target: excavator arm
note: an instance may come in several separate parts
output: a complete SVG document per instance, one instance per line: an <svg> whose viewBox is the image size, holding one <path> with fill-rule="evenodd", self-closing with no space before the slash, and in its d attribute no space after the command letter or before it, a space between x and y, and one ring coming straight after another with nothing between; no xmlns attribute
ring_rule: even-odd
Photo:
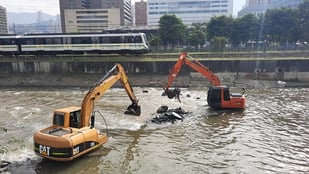
<svg viewBox="0 0 309 174"><path fill-rule="evenodd" d="M138 101L129 82L127 77L123 68L120 64L116 64L113 68L92 87L85 96L82 103L81 108L81 118L80 127L84 127L89 125L89 121L94 108L94 102L103 96L107 90L111 87L119 80L125 89L132 103L128 108L126 112L128 114L136 115L139 116L140 114L140 106L138 105ZM115 72L117 73L112 73Z"/></svg>
<svg viewBox="0 0 309 174"><path fill-rule="evenodd" d="M211 71L205 66L198 61L189 56L188 56L186 52L182 52L178 60L172 69L168 77L166 84L163 89L168 98L173 98L175 97L179 99L180 90L178 89L171 90L169 89L173 82L174 81L181 70L183 65L185 64L188 66L201 74L209 80L213 86L218 86L220 85L220 81L218 77ZM186 57L188 57L192 60L190 60Z"/></svg>

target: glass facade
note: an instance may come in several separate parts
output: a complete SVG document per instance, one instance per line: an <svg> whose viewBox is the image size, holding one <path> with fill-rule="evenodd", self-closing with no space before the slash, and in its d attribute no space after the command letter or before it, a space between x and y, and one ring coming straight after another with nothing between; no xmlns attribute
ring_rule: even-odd
<svg viewBox="0 0 309 174"><path fill-rule="evenodd" d="M262 0L264 1L258 0L247 0L245 7L238 13L238 17L245 16L243 15L249 14L253 14L258 15L265 12L268 9L283 8L281 7L290 8L297 8L299 4L303 2L305 0Z"/></svg>
<svg viewBox="0 0 309 174"><path fill-rule="evenodd" d="M203 23L207 22L214 16L225 15L229 16L232 15L232 11L233 9L232 5L234 0L148 0L148 25L158 25L160 17L166 14L175 15L182 20L184 24L190 25L193 23Z"/></svg>

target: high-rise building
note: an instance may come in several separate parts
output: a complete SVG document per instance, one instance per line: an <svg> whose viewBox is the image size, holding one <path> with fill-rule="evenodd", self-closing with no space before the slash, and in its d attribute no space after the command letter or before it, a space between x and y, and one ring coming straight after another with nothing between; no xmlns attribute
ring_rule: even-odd
<svg viewBox="0 0 309 174"><path fill-rule="evenodd" d="M88 27L90 32L107 29L111 24L113 28L123 26L127 26L132 24L131 9L131 0L59 0L62 30L64 32L80 32L78 28L83 28L82 31L86 32ZM76 30L68 29L68 23L70 26L71 29L74 22ZM115 19L116 15L120 18L115 22L110 20ZM70 21L65 18L70 17ZM99 26L105 26L100 29ZM118 20L120 23L118 24Z"/></svg>
<svg viewBox="0 0 309 174"><path fill-rule="evenodd" d="M190 25L193 23L205 23L209 21L212 17L222 15L231 16L233 12L233 0L176 0L148 0L148 20L147 18L148 25L159 25L159 21L162 16L166 14L175 15L182 20L184 24Z"/></svg>
<svg viewBox="0 0 309 174"><path fill-rule="evenodd" d="M6 15L6 8L5 8L1 6L0 7L0 34L8 34L7 18Z"/></svg>
<svg viewBox="0 0 309 174"><path fill-rule="evenodd" d="M296 8L300 5L299 4L303 2L305 0L271 0L272 8L279 8L283 7L290 8Z"/></svg>
<svg viewBox="0 0 309 174"><path fill-rule="evenodd" d="M238 17L245 16L243 15L250 14L254 14L256 15L264 13L268 9L283 8L281 7L290 8L297 8L299 4L303 2L305 0L247 0L245 5L242 10L238 12Z"/></svg>
<svg viewBox="0 0 309 174"><path fill-rule="evenodd" d="M147 2L146 2L143 0L139 1L141 2L135 2L135 25L138 26L146 26L147 24Z"/></svg>

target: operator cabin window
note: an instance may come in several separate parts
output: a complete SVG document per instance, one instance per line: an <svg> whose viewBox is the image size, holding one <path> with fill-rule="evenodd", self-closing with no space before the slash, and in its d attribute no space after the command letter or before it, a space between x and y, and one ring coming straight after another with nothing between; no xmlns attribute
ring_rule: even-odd
<svg viewBox="0 0 309 174"><path fill-rule="evenodd" d="M80 119L80 111L75 111L77 112L71 112L70 115L70 120L69 127L79 128L77 127L79 127Z"/></svg>
<svg viewBox="0 0 309 174"><path fill-rule="evenodd" d="M62 113L55 113L53 119L54 117L53 122L53 124L56 125L60 126L64 126L64 114Z"/></svg>

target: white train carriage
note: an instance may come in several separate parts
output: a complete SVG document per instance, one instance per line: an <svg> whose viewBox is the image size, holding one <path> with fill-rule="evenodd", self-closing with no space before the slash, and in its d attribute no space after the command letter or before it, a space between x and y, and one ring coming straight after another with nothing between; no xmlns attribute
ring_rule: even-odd
<svg viewBox="0 0 309 174"><path fill-rule="evenodd" d="M124 34L78 34L50 35L28 35L22 36L20 41L21 47L21 52L25 54L32 54L36 53L38 54L42 53L46 54L51 53L55 54L56 53L110 53L129 54L133 53L137 54L141 54L149 52L149 48L148 43L146 37L144 33L126 33Z"/></svg>

